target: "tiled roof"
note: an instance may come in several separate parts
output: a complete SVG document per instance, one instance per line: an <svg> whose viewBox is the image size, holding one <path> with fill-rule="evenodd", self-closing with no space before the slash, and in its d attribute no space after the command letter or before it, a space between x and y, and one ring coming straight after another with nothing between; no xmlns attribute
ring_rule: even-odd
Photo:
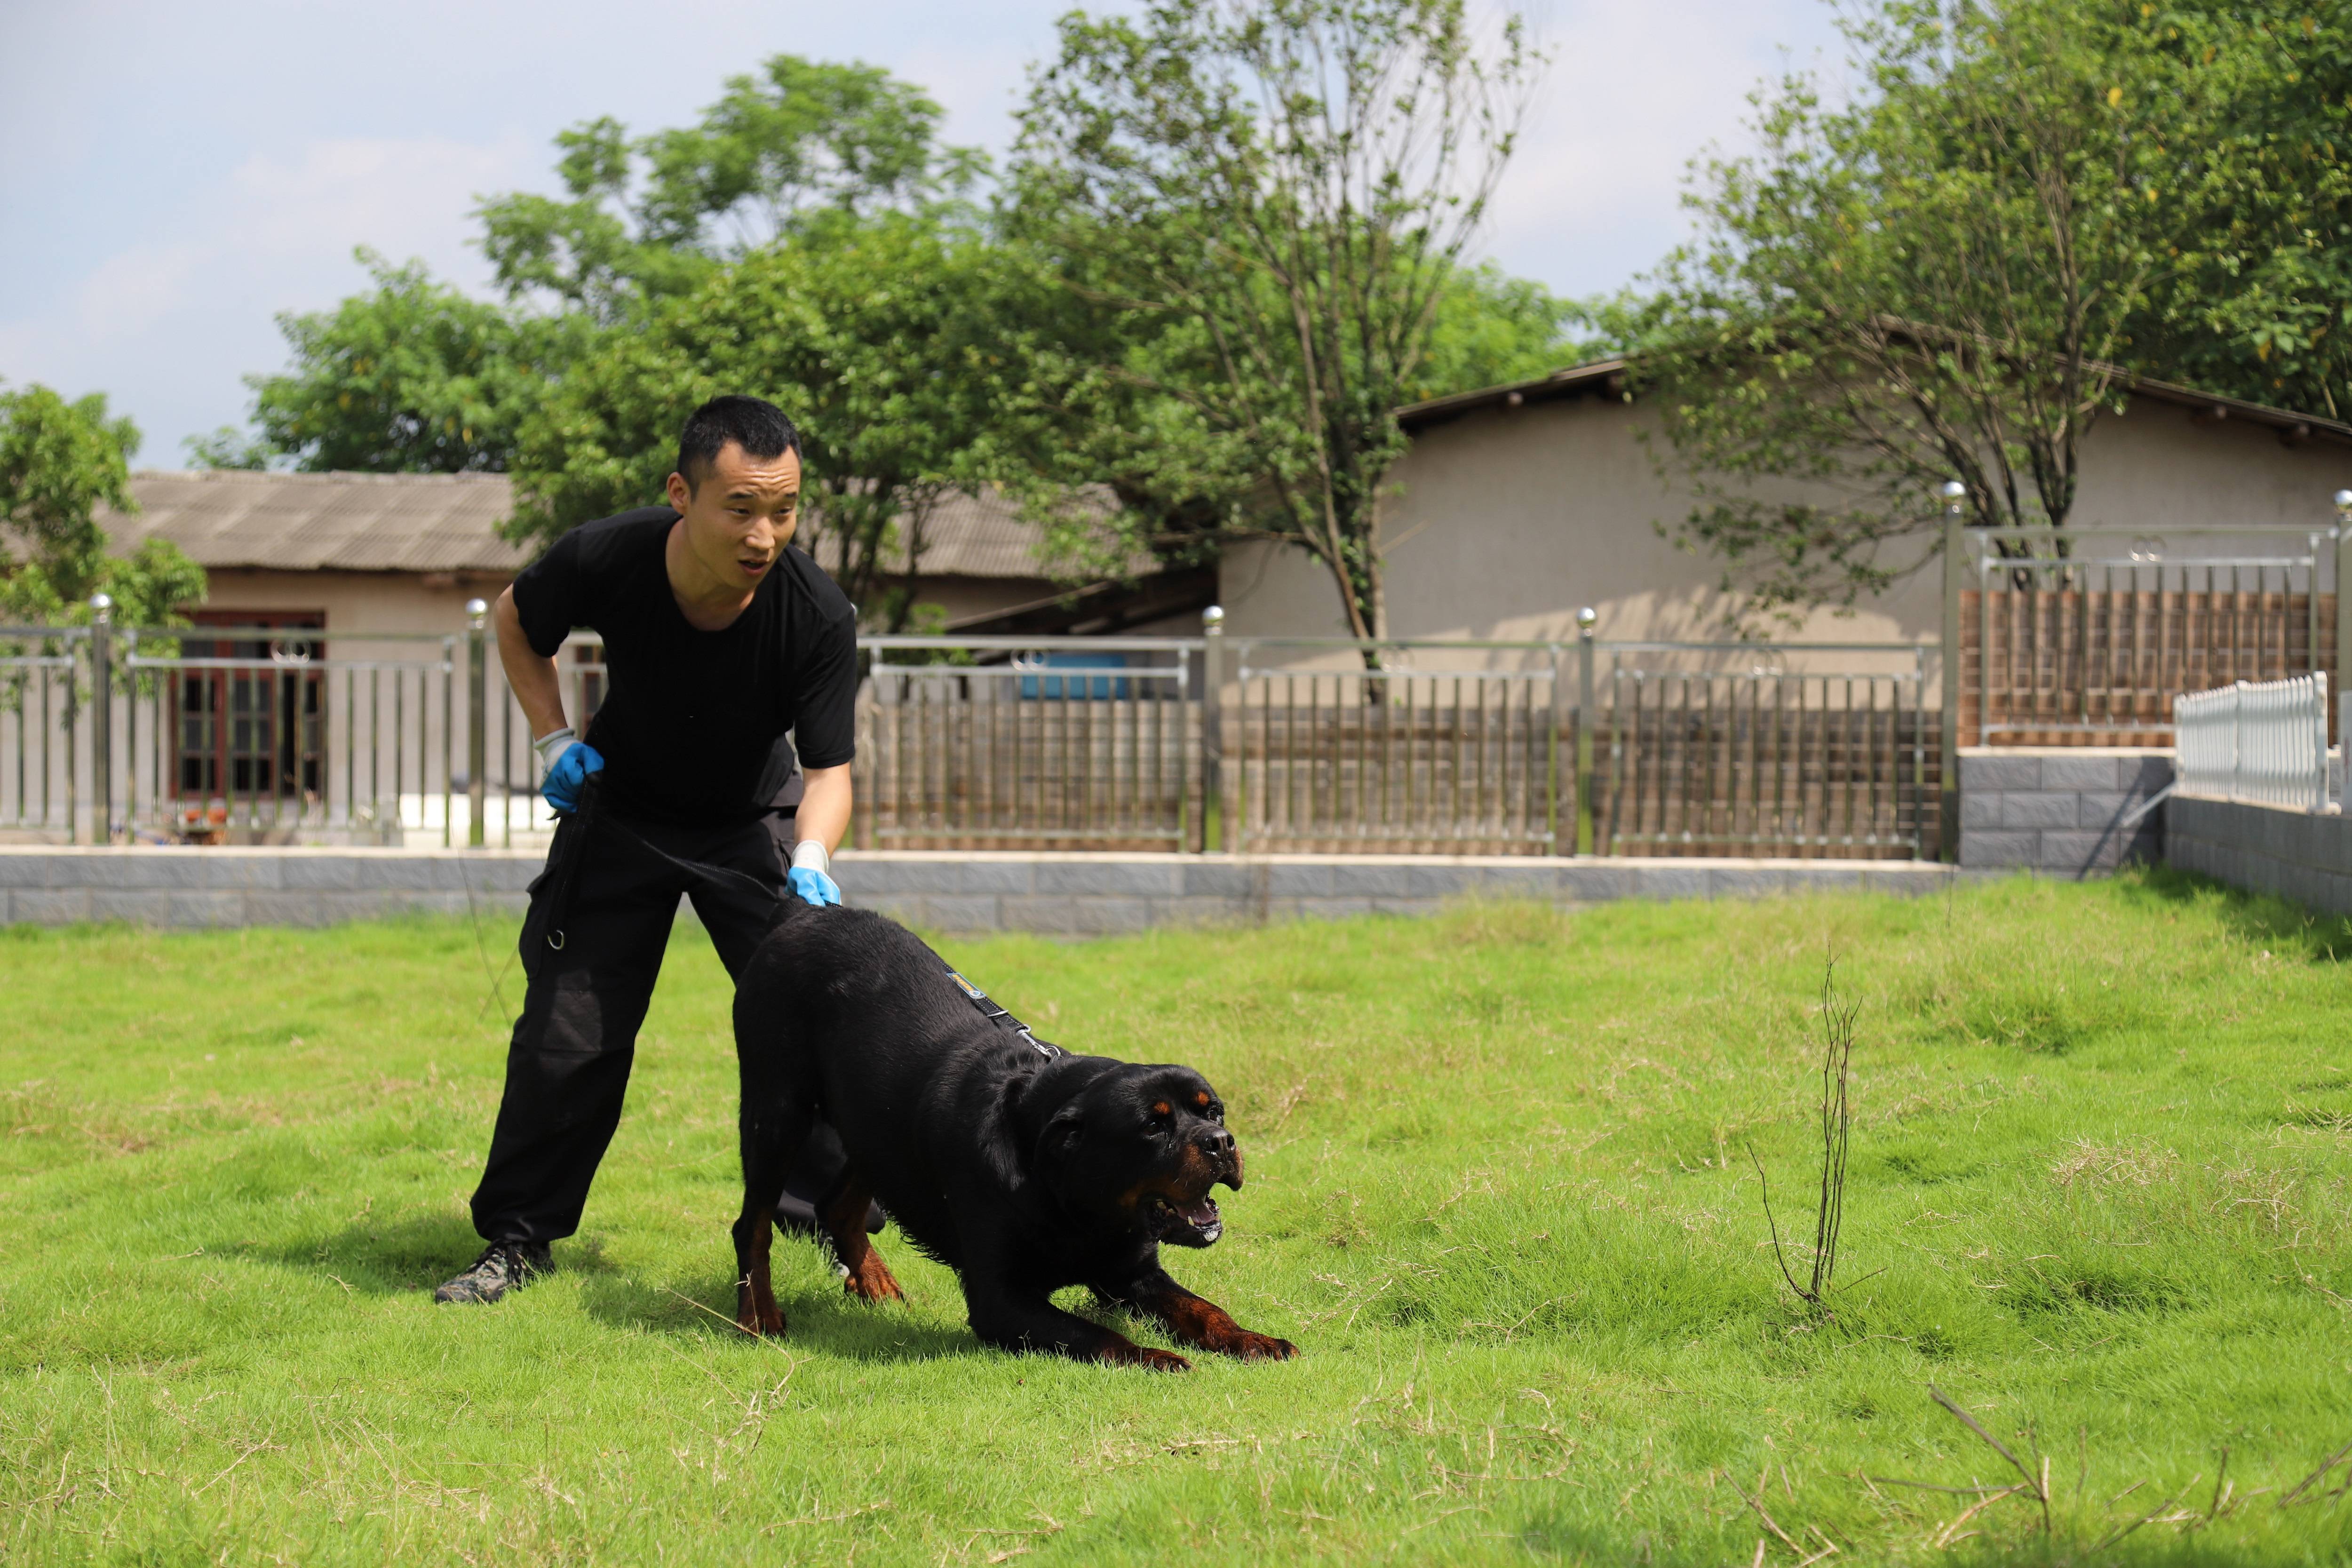
<svg viewBox="0 0 2352 1568"><path fill-rule="evenodd" d="M190 472L145 471L132 475L131 489L143 510L132 517L109 513L100 518L118 548L130 549L151 536L169 540L206 568L424 572L520 570L537 552L508 543L496 530L512 510L510 483L504 475L301 474L218 470Z"/></svg>
<svg viewBox="0 0 2352 1568"><path fill-rule="evenodd" d="M922 575L993 578L1039 578L1045 574L1036 556L1039 533L1034 524L1023 519L1016 505L993 489L977 493L951 490L935 502L923 529L926 544L920 562ZM1099 515L1108 515L1108 500L1085 497L1077 504ZM1139 575L1159 569L1147 554L1129 565ZM905 561L902 552L893 552L890 564L903 571Z"/></svg>
<svg viewBox="0 0 2352 1568"><path fill-rule="evenodd" d="M1631 399L1629 374L1635 363L1623 358L1612 358L1558 370L1537 379L1466 391L1407 405L1394 411L1405 431L1415 434L1433 424L1465 414L1493 407L1516 408L1526 403L1597 395L1607 400ZM2292 446L2316 437L2336 445L2352 446L2352 424L2328 417L2276 407L2124 372L2117 367L2096 364L2093 368L2115 374L2118 384L2132 396L2189 407L2206 416L2210 424L2229 417L2273 428Z"/></svg>
<svg viewBox="0 0 2352 1568"><path fill-rule="evenodd" d="M119 549L129 550L151 536L170 540L205 568L421 572L517 571L537 553L537 546L517 547L499 537L497 527L512 510L511 483L506 475L398 475L215 471L143 471L132 475L132 489L143 510L130 518L108 511L100 519ZM1045 574L1035 554L1039 533L1009 500L992 492L951 492L936 504L927 522L924 575L1036 579ZM1156 569L1147 556L1133 564L1138 573Z"/></svg>

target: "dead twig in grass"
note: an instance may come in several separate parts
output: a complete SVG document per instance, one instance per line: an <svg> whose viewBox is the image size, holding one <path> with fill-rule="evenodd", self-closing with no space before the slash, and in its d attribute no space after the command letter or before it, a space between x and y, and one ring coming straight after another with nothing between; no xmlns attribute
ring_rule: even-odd
<svg viewBox="0 0 2352 1568"><path fill-rule="evenodd" d="M2129 1523L2116 1530L2084 1553L2084 1561L2116 1544L2170 1508L2201 1479L2201 1474L2195 1476L2175 1494Z"/></svg>
<svg viewBox="0 0 2352 1568"><path fill-rule="evenodd" d="M2220 1452L2213 1494L2207 1510L2199 1524L2199 1528L2210 1525L2223 1513L2224 1506L2228 1502L2229 1489L2226 1482L2231 1450L2225 1446Z"/></svg>
<svg viewBox="0 0 2352 1568"><path fill-rule="evenodd" d="M2015 1489L2031 1494L2040 1505L2045 1536L2052 1531L2048 1489L2048 1463L2045 1456L2039 1477L2011 1450L1985 1428L1975 1417L1931 1384L1927 1388L1934 1401L1952 1414L2010 1464L2022 1477L2022 1485Z"/></svg>
<svg viewBox="0 0 2352 1568"><path fill-rule="evenodd" d="M1815 1232L1809 1283L1801 1286L1790 1270L1770 1204L1768 1179L1751 1143L1746 1146L1756 1170L1777 1265L1790 1290L1818 1314L1833 1319L1836 1313L1828 1306L1839 1251L1850 1140L1850 1058L1860 1001L1840 1003L1834 990L1834 956L1826 964L1822 992L1822 1045L1817 1131L1822 1147L1817 1198Z"/></svg>
<svg viewBox="0 0 2352 1568"><path fill-rule="evenodd" d="M237 1458L202 1486L190 1494L191 1498L200 1496L242 1465L256 1453L268 1449L279 1449L285 1447L265 1440L247 1446Z"/></svg>
<svg viewBox="0 0 2352 1568"><path fill-rule="evenodd" d="M1725 1479L1734 1491L1758 1516L1766 1528L1801 1558L1804 1556L1804 1549L1780 1526L1762 1504L1760 1496L1764 1489L1763 1479L1760 1473L1758 1488L1759 1496L1752 1499L1726 1470Z"/></svg>
<svg viewBox="0 0 2352 1568"><path fill-rule="evenodd" d="M1959 1527L1980 1511L2004 1498L2030 1490L2026 1486L2019 1485L2002 1489L1984 1497L1966 1509L1941 1528L1930 1544L1938 1550L1947 1547L1959 1538L1956 1534Z"/></svg>
<svg viewBox="0 0 2352 1568"><path fill-rule="evenodd" d="M2303 1498L2303 1494L2322 1479L2339 1463L2352 1456L2352 1443L2348 1443L2330 1456L2293 1489L2281 1497L2276 1506L2283 1509L2292 1506Z"/></svg>
<svg viewBox="0 0 2352 1568"><path fill-rule="evenodd" d="M815 1524L827 1524L842 1522L888 1510L892 1507L891 1500L885 1498L869 1504L832 1514L811 1514L781 1520L762 1527L762 1534L772 1535L782 1529Z"/></svg>

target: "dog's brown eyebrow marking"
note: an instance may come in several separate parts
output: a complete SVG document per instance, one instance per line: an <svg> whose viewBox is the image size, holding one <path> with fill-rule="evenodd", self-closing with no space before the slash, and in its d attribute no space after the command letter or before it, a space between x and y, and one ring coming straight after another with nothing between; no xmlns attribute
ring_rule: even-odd
<svg viewBox="0 0 2352 1568"><path fill-rule="evenodd" d="M1211 1097L1207 1091L1198 1091L1194 1097L1196 1104L1205 1108L1210 1102Z"/></svg>
<svg viewBox="0 0 2352 1568"><path fill-rule="evenodd" d="M1171 1113L1172 1108L1168 1101L1164 1100L1155 1101L1152 1107L1152 1113L1157 1116L1165 1116Z"/></svg>

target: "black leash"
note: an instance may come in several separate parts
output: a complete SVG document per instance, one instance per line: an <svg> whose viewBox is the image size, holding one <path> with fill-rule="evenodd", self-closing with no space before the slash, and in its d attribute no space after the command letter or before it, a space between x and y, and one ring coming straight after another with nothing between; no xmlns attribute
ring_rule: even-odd
<svg viewBox="0 0 2352 1568"><path fill-rule="evenodd" d="M1042 1056L1051 1059L1066 1054L1062 1048L1037 1037L1029 1027L1001 1006L978 987L950 965L946 970L948 976L965 994L990 1022L1016 1033Z"/></svg>
<svg viewBox="0 0 2352 1568"><path fill-rule="evenodd" d="M559 918L568 910L590 828L601 821L656 858L701 882L747 890L755 898L781 905L789 894L737 871L684 858L659 847L618 817L604 819L599 808L601 793L593 774L583 783L578 807L569 819L575 825L563 866L558 868L559 881L550 891L548 946L561 952L566 943ZM945 973L990 1023L1016 1034L1043 1057L1050 1059L1066 1054L1062 1048L1045 1041L942 959Z"/></svg>
<svg viewBox="0 0 2352 1568"><path fill-rule="evenodd" d="M750 893L753 899L780 905L784 893L744 873L681 858L660 847L619 817L606 818L602 811L600 785L592 774L582 785L578 805L572 813L560 815L573 826L562 864L554 868L558 879L549 893L547 945L560 952L567 942L561 918L567 914L592 827L606 826L640 848L699 882Z"/></svg>

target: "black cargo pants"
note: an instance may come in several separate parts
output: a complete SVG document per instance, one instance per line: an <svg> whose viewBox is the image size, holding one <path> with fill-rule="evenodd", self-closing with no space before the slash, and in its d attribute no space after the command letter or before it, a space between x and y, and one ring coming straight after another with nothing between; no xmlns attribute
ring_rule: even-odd
<svg viewBox="0 0 2352 1568"><path fill-rule="evenodd" d="M681 892L690 899L730 975L736 978L779 917L788 858L767 821L721 828L683 828L597 818L594 813L561 823L543 873L533 884L520 942L528 991L511 1037L504 1090L485 1171L471 1205L476 1228L487 1241L551 1242L575 1233L594 1173L618 1123L639 1031L657 977ZM806 1200L823 1202L846 1165L836 1136L819 1127L790 1184ZM733 873L734 877L698 877L646 848L649 844L679 860Z"/></svg>

